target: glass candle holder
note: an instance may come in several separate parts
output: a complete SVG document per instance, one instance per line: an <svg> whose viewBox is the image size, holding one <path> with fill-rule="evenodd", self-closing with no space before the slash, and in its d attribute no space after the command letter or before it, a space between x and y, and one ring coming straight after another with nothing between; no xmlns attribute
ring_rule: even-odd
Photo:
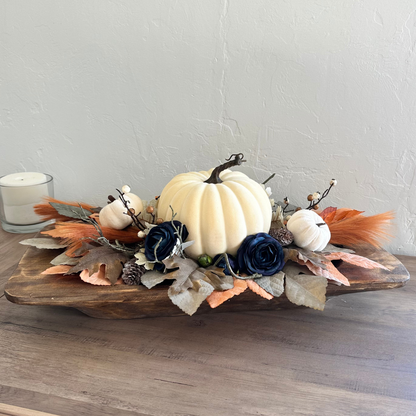
<svg viewBox="0 0 416 416"><path fill-rule="evenodd" d="M34 212L34 205L41 203L43 197L47 196L54 197L53 178L51 175L34 172L20 172L0 177L0 218L3 229L8 232L15 233L30 233L38 231L54 221L42 221L41 217Z"/></svg>

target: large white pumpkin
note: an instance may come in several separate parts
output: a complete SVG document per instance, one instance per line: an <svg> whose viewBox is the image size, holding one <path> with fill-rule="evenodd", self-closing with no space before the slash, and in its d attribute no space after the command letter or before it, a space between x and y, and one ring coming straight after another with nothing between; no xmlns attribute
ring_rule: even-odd
<svg viewBox="0 0 416 416"><path fill-rule="evenodd" d="M268 232L270 228L272 212L270 201L263 187L243 173L227 169L222 171L219 176L223 183L204 183L211 175L213 169L207 171L183 173L176 176L166 185L161 194L158 207L158 216L166 221L172 218L171 205L177 216L174 218L186 225L189 233L188 240L194 240L194 244L186 249L186 254L195 259L200 255L205 254L212 256L226 252L235 256L239 247L246 236L260 232Z"/></svg>
<svg viewBox="0 0 416 416"><path fill-rule="evenodd" d="M331 237L330 231L324 220L317 214L310 210L303 209L296 212L291 216L287 224L287 229L292 232L294 238L294 242L297 246L314 251L320 251L324 249L328 243Z"/></svg>

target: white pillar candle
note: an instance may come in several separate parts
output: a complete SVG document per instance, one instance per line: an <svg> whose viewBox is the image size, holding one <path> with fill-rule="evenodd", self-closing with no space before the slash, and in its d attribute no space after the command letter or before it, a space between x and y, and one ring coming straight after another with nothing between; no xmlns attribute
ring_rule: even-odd
<svg viewBox="0 0 416 416"><path fill-rule="evenodd" d="M33 206L41 201L43 196L48 196L48 178L44 173L28 172L23 172L7 175L0 179L0 185L5 221L11 224L21 225L34 224L42 221L40 217L34 212Z"/></svg>

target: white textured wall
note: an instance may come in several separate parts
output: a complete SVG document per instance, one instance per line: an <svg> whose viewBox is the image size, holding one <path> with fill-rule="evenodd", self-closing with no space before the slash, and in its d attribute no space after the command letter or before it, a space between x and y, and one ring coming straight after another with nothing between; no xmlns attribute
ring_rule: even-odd
<svg viewBox="0 0 416 416"><path fill-rule="evenodd" d="M47 172L55 176L56 197L103 204L114 188L128 182L135 192L145 198L158 194L175 173L210 168L233 152L243 152L251 168L245 168L262 181L272 172L278 173L271 184L276 198L287 196L302 205L309 191L324 190L329 179L336 177L339 183L327 204L353 207L373 214L392 209L397 209L397 238L387 247L395 253L415 255L416 207L416 5L414 0L295 0L183 0L179 1L95 0L1 0L0 5L0 126L1 153L0 175L23 170Z"/></svg>

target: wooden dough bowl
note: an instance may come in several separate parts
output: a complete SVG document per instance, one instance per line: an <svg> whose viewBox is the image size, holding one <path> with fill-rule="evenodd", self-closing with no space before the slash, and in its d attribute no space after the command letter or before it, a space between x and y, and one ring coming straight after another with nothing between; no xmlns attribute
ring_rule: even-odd
<svg viewBox="0 0 416 416"><path fill-rule="evenodd" d="M50 261L58 254L56 250L41 250L29 246L13 275L9 280L5 288L5 294L8 300L14 303L24 305L47 305L73 307L92 317L108 319L127 319L162 316L172 316L185 315L182 311L171 302L167 294L167 285L159 285L150 290L141 285L137 286L122 285L110 286L94 286L84 282L77 276L45 275L40 273L50 266ZM357 292L397 288L403 286L409 278L409 273L399 260L385 250L367 247L359 250L356 254L362 255L380 263L387 267L390 271L379 269L366 269L340 262L338 269L349 279L351 286L340 286L329 283L327 290L328 297ZM278 298L266 300L247 289L244 293L229 300L215 309L211 309L205 300L198 310L196 314L256 310L273 310L283 308L296 307L283 295Z"/></svg>

